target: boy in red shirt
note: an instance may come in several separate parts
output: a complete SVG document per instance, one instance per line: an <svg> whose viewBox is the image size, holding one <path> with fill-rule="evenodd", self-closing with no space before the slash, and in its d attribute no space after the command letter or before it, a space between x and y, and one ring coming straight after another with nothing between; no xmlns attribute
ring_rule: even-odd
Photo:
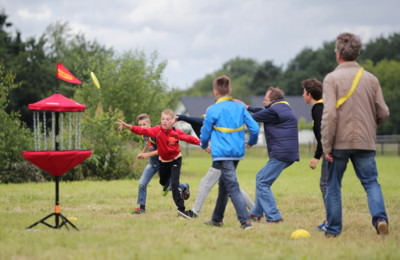
<svg viewBox="0 0 400 260"><path fill-rule="evenodd" d="M174 201L178 209L178 214L188 219L192 219L193 213L191 210L185 211L184 201L181 196L178 188L179 186L180 170L182 162L182 155L180 150L179 141L181 140L192 144L199 145L201 141L197 138L189 135L180 130L173 127L175 120L175 115L173 111L169 109L165 109L161 114L161 124L151 128L145 128L138 126L133 126L128 124L121 120L118 121L120 128L126 128L137 134L143 135L156 138L158 155L159 155L160 165L160 184L168 187L169 181L172 189L172 193Z"/></svg>

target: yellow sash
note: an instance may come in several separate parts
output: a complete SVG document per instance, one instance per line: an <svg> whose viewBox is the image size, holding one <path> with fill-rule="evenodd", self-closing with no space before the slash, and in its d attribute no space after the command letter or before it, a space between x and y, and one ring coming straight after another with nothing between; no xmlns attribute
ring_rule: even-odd
<svg viewBox="0 0 400 260"><path fill-rule="evenodd" d="M213 126L213 130L214 129L221 132L228 133L238 132L244 130L245 128L245 127L243 124L241 127L237 128L229 128L221 127Z"/></svg>
<svg viewBox="0 0 400 260"><path fill-rule="evenodd" d="M336 104L336 108L338 108L346 102L351 96L357 87L361 77L364 70L364 68L360 68L357 72L353 80L352 85L350 89L346 94L346 95L342 97L338 100L337 100Z"/></svg>
<svg viewBox="0 0 400 260"><path fill-rule="evenodd" d="M214 129L221 132L228 133L238 132L244 130L245 128L245 126L243 124L241 127L237 128L229 128L213 126L213 130ZM226 97L222 97L217 100L216 103L219 103L225 101L231 101L234 99L230 96L224 96Z"/></svg>

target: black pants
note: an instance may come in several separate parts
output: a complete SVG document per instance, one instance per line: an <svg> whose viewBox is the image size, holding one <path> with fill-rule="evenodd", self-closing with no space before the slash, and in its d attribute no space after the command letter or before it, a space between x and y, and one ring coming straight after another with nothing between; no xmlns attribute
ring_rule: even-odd
<svg viewBox="0 0 400 260"><path fill-rule="evenodd" d="M171 184L172 193L173 199L179 211L184 211L185 207L184 202L181 196L178 188L180 183L179 181L180 179L180 171L182 162L182 158L180 157L170 162L160 162L159 175L160 173L160 184L165 187L168 187L169 183Z"/></svg>

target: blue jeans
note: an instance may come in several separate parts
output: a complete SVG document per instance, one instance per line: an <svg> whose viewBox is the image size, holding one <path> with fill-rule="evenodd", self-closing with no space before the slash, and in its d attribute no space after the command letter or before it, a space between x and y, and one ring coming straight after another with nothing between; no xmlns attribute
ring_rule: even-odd
<svg viewBox="0 0 400 260"><path fill-rule="evenodd" d="M294 162L289 162L281 161L277 159L271 158L263 168L257 173L256 178L256 198L255 205L251 213L253 215L259 217L265 215L267 222L273 222L282 220L282 217L278 209L272 192L271 187L274 182L279 176L284 169L292 164Z"/></svg>
<svg viewBox="0 0 400 260"><path fill-rule="evenodd" d="M221 170L221 175L219 181L219 190L215 208L212 216L212 220L218 222L222 222L228 199L228 195L230 196L233 204L236 211L237 217L240 223L244 223L248 221L248 215L245 202L239 187L239 184L237 180L235 162L227 160L225 161L214 161L212 166L217 169Z"/></svg>
<svg viewBox="0 0 400 260"><path fill-rule="evenodd" d="M363 150L333 150L333 162L328 164L329 173L327 191L326 190L327 219L328 223L326 233L337 235L341 233L342 229L342 214L341 191L341 183L344 172L345 172L347 163L350 158L357 176L367 194L369 210L372 217L372 224L374 227L379 219L388 222L388 218L385 210L384 201L380 186L377 180L378 173L377 171L375 159L375 151Z"/></svg>
<svg viewBox="0 0 400 260"><path fill-rule="evenodd" d="M143 171L143 172L139 181L138 193L137 204L142 205L146 205L147 190L147 186L150 181L155 174L159 171L159 167L160 163L158 159L158 156L154 156L149 159L148 163Z"/></svg>

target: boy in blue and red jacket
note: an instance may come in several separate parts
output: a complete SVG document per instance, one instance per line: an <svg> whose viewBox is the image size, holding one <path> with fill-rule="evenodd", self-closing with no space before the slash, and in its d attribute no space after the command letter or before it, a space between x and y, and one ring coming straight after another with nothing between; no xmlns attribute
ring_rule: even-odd
<svg viewBox="0 0 400 260"><path fill-rule="evenodd" d="M207 110L201 131L200 139L202 149L209 149L209 142L211 142L211 153L214 167L221 171L221 175L219 179L219 190L216 205L211 220L205 224L216 226L221 226L223 223L224 212L226 207L229 195L233 203L239 220L243 229L251 228L244 200L237 180L235 163L243 158L245 151L245 126L250 132L250 136L247 145L251 146L257 143L259 128L257 124L243 106L233 101L231 96L230 79L226 76L222 76L215 79L213 83L213 94L217 99L216 103L210 106Z"/></svg>

